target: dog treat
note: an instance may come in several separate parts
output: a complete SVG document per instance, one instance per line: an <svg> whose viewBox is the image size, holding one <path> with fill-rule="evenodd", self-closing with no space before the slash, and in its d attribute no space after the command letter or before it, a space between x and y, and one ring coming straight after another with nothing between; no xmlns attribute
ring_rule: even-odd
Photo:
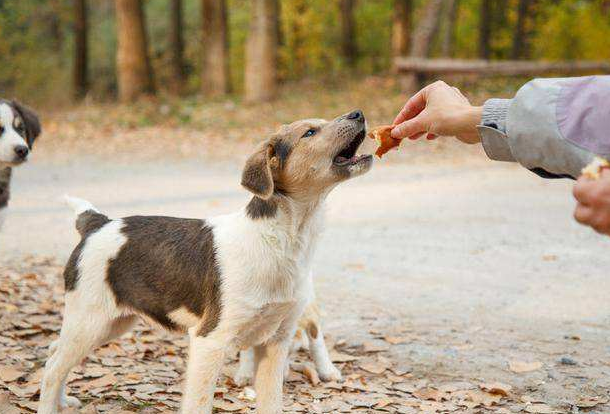
<svg viewBox="0 0 610 414"><path fill-rule="evenodd" d="M606 159L599 157L595 157L586 167L582 169L582 175L590 179L596 180L600 178L600 175L603 169L610 168L610 163Z"/></svg>
<svg viewBox="0 0 610 414"><path fill-rule="evenodd" d="M401 140L392 138L391 135L392 125L386 125L384 126L380 126L370 131L368 134L369 137L376 140L378 144L378 148L375 154L380 158L391 149L399 146L401 141Z"/></svg>

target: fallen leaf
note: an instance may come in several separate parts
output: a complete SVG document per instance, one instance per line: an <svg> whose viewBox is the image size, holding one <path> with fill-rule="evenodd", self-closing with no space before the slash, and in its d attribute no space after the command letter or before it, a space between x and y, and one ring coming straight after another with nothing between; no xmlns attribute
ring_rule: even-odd
<svg viewBox="0 0 610 414"><path fill-rule="evenodd" d="M320 383L320 379L318 375L317 371L314 366L309 363L303 364L292 364L292 368L294 371L302 373L309 381L312 385L316 386Z"/></svg>
<svg viewBox="0 0 610 414"><path fill-rule="evenodd" d="M386 371L385 370L389 368L388 364L384 362L378 361L372 361L368 361L360 362L359 365L363 370L374 374L381 374Z"/></svg>
<svg viewBox="0 0 610 414"><path fill-rule="evenodd" d="M338 363L355 361L358 360L358 357L343 353L342 353L335 351L331 351L330 354L331 360Z"/></svg>
<svg viewBox="0 0 610 414"><path fill-rule="evenodd" d="M476 389L474 390L469 390L465 392L468 397L468 399L477 405L482 405L486 407L490 407L499 403L500 403L502 396L496 394L496 395L485 392Z"/></svg>
<svg viewBox="0 0 610 414"><path fill-rule="evenodd" d="M580 408L590 408L600 404L605 404L609 402L608 398L595 396L582 396L573 404Z"/></svg>
<svg viewBox="0 0 610 414"><path fill-rule="evenodd" d="M420 399L425 400L433 400L439 402L447 398L446 393L440 391L434 388L427 387L429 388L423 388L413 392L413 396Z"/></svg>
<svg viewBox="0 0 610 414"><path fill-rule="evenodd" d="M92 390L98 388L108 387L117 383L117 379L114 374L111 373L99 378L89 381L85 382L81 389L84 390Z"/></svg>
<svg viewBox="0 0 610 414"><path fill-rule="evenodd" d="M18 370L11 366L0 366L0 380L1 380L6 383L15 381L25 375L25 373L19 370Z"/></svg>
<svg viewBox="0 0 610 414"><path fill-rule="evenodd" d="M214 400L213 406L217 409L223 411L227 411L232 412L241 410L245 408L244 404L240 402L235 402L229 401L222 399L224 400Z"/></svg>
<svg viewBox="0 0 610 414"><path fill-rule="evenodd" d="M528 413L537 414L550 414L556 413L560 412L556 410L549 406L545 404L530 404L525 407L525 411Z"/></svg>
<svg viewBox="0 0 610 414"><path fill-rule="evenodd" d="M364 352L369 353L374 353L388 351L389 349L389 345L383 342L379 341L368 341L363 343L363 348Z"/></svg>
<svg viewBox="0 0 610 414"><path fill-rule="evenodd" d="M512 386L498 382L493 383L485 383L478 385L482 390L491 394L495 394L507 397L509 393L512 389Z"/></svg>
<svg viewBox="0 0 610 414"><path fill-rule="evenodd" d="M407 339L403 337L393 336L385 336L383 339L387 342L393 345L395 345L402 344L407 342Z"/></svg>
<svg viewBox="0 0 610 414"><path fill-rule="evenodd" d="M517 373L524 373L538 370L543 366L541 362L534 361L534 362L513 361L509 361L509 368L512 372Z"/></svg>

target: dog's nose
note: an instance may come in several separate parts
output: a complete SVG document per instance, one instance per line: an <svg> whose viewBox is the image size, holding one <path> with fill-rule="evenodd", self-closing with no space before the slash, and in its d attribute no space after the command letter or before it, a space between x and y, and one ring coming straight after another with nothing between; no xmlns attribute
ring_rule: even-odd
<svg viewBox="0 0 610 414"><path fill-rule="evenodd" d="M364 122L364 116L362 111L360 110L354 110L346 116L347 119L352 120Z"/></svg>
<svg viewBox="0 0 610 414"><path fill-rule="evenodd" d="M14 151L18 158L22 160L23 160L28 156L29 152L29 150L27 146L19 145L14 148Z"/></svg>

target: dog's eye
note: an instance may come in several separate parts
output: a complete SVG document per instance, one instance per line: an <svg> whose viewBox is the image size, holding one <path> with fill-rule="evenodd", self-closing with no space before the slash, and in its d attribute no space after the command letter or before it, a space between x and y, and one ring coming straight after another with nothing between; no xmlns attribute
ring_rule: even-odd
<svg viewBox="0 0 610 414"><path fill-rule="evenodd" d="M313 129L308 129L302 137L304 138L313 136L314 135L317 133L317 130Z"/></svg>

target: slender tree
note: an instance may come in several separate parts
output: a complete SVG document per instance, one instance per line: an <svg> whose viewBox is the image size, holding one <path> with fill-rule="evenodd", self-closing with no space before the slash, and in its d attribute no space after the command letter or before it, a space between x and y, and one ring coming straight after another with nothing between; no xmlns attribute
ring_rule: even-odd
<svg viewBox="0 0 610 414"><path fill-rule="evenodd" d="M446 0L446 3L443 9L443 18L445 25L443 35L441 41L441 55L444 57L453 57L455 41L455 30L458 16L459 0Z"/></svg>
<svg viewBox="0 0 610 414"><path fill-rule="evenodd" d="M439 17L443 1L444 0L428 0L423 11L423 16L415 29L411 45L410 56L415 57L423 57L428 56L431 50L433 38L438 30Z"/></svg>
<svg viewBox="0 0 610 414"><path fill-rule="evenodd" d="M277 0L252 0L252 13L246 47L245 90L245 100L251 102L258 102L273 99L277 92L277 47L278 41L277 37L278 31L276 27L279 18L274 14L278 11Z"/></svg>
<svg viewBox="0 0 610 414"><path fill-rule="evenodd" d="M342 54L346 62L350 66L356 65L358 53L355 34L355 26L354 11L356 0L340 0L341 37L341 46Z"/></svg>
<svg viewBox="0 0 610 414"><path fill-rule="evenodd" d="M132 101L144 94L154 93L154 88L151 65L148 55L148 48L143 7L141 0L115 0L117 19L117 36L118 40L117 57L117 64L119 97L120 101Z"/></svg>
<svg viewBox="0 0 610 414"><path fill-rule="evenodd" d="M392 30L392 57L406 56L409 52L411 31L413 7L413 0L394 0Z"/></svg>
<svg viewBox="0 0 610 414"><path fill-rule="evenodd" d="M202 29L203 60L202 69L202 92L208 96L220 96L229 92L229 65L228 42L227 10L225 0L202 0L202 20L203 24Z"/></svg>
<svg viewBox="0 0 610 414"><path fill-rule="evenodd" d="M479 25L479 45L478 52L480 58L485 59L490 59L490 42L492 27L492 0L481 0L480 18Z"/></svg>
<svg viewBox="0 0 610 414"><path fill-rule="evenodd" d="M517 20L514 31L511 57L514 59L520 59L527 58L529 53L529 39L530 31L528 26L529 20L533 18L534 8L536 0L519 0L517 16Z"/></svg>
<svg viewBox="0 0 610 414"><path fill-rule="evenodd" d="M75 42L73 68L73 88L75 99L81 99L87 94L89 86L88 73L88 13L86 0L74 0L74 30Z"/></svg>
<svg viewBox="0 0 610 414"><path fill-rule="evenodd" d="M183 0L170 0L170 16L169 37L170 61L172 76L173 87L176 92L181 92L183 88L186 77L184 58L183 18Z"/></svg>
<svg viewBox="0 0 610 414"><path fill-rule="evenodd" d="M414 30L411 41L409 57L414 58L422 58L427 56L431 53L432 43L435 35L438 31L439 25L439 17L442 6L443 0L428 0L425 4L422 16ZM412 73L400 77L402 88L408 91L413 91L419 87L423 79L418 78L418 74Z"/></svg>

